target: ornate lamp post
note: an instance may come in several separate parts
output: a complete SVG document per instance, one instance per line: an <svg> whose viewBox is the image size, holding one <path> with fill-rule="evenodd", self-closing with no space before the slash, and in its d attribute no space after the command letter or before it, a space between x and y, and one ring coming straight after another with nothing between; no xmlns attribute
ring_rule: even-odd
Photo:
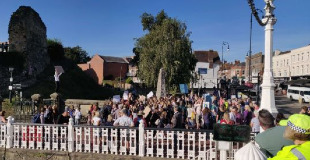
<svg viewBox="0 0 310 160"><path fill-rule="evenodd" d="M224 41L223 40L222 47L222 62L223 60L222 65L222 76L224 72L224 64L225 62L223 56L223 47L227 45L227 50L228 52L230 48L229 47L229 43Z"/></svg>
<svg viewBox="0 0 310 160"><path fill-rule="evenodd" d="M13 75L14 68L12 67L10 67L9 70L11 77L10 78L9 93L9 102L12 103L12 95L13 85L12 87L13 80L12 73Z"/></svg>
<svg viewBox="0 0 310 160"><path fill-rule="evenodd" d="M265 61L264 65L263 82L261 86L262 88L261 109L266 109L274 115L278 113L275 104L274 88L275 88L274 80L272 72L272 64L273 42L273 26L276 22L277 20L274 15L273 12L275 8L276 7L272 4L274 0L264 0L266 4L265 8L265 15L263 19L261 21L258 16L253 0L248 0L248 2L257 21L261 26L265 26Z"/></svg>

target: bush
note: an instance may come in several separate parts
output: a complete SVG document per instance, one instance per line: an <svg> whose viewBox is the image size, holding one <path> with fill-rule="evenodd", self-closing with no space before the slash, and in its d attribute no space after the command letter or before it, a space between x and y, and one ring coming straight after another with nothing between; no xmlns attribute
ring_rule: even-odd
<svg viewBox="0 0 310 160"><path fill-rule="evenodd" d="M48 53L50 57L51 61L57 61L61 60L64 56L64 49L62 44L59 40L55 39L48 39L47 44L48 42Z"/></svg>
<svg viewBox="0 0 310 160"><path fill-rule="evenodd" d="M18 52L3 52L1 53L0 54L0 64L5 67L13 67L19 69L21 69L21 71L24 67L25 61L25 57L22 53Z"/></svg>

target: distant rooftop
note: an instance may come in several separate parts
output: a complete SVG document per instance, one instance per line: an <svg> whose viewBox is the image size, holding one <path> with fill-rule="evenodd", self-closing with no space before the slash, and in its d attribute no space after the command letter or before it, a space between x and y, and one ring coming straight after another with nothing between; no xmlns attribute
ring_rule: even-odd
<svg viewBox="0 0 310 160"><path fill-rule="evenodd" d="M202 62L213 63L220 60L219 57L218 52L216 51L210 50L208 51L194 51L194 54L198 61L198 62Z"/></svg>
<svg viewBox="0 0 310 160"><path fill-rule="evenodd" d="M124 58L120 57L105 56L100 56L105 62L109 62L122 63L128 63Z"/></svg>

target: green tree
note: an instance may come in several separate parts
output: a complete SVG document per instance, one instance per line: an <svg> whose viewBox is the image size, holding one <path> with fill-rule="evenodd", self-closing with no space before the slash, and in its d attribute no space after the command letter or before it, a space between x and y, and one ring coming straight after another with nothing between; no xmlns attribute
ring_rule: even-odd
<svg viewBox="0 0 310 160"><path fill-rule="evenodd" d="M66 58L71 59L74 63L78 64L79 63L85 63L89 61L90 60L90 56L89 58L88 53L79 46L75 46L77 47L66 47L64 48L65 56Z"/></svg>
<svg viewBox="0 0 310 160"><path fill-rule="evenodd" d="M50 57L51 61L57 61L61 60L64 56L64 49L61 41L57 39L49 39L47 40L48 48L48 53Z"/></svg>
<svg viewBox="0 0 310 160"><path fill-rule="evenodd" d="M191 72L194 70L197 60L192 53L190 35L185 24L174 18L169 18L163 10L158 13L156 17L155 17L150 14L144 13L141 17L141 22L144 30L148 31L144 36L137 39L135 44L134 53L139 55L138 60L138 75L148 87L155 87L157 84L157 79L160 68L164 68L166 75L166 84L169 90L181 83L187 83L191 80L192 76Z"/></svg>

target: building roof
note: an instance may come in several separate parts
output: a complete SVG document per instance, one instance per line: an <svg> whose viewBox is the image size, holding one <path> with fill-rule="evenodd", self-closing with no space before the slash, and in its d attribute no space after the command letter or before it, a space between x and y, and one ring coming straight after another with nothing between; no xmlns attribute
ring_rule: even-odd
<svg viewBox="0 0 310 160"><path fill-rule="evenodd" d="M283 51L285 52L280 52L279 55L288 54L286 53L291 53L291 51Z"/></svg>
<svg viewBox="0 0 310 160"><path fill-rule="evenodd" d="M105 62L109 62L120 63L129 63L127 61L120 57L105 56L100 56Z"/></svg>
<svg viewBox="0 0 310 160"><path fill-rule="evenodd" d="M208 51L194 51L194 54L198 61L198 62L202 62L213 63L217 61L220 61L220 59L217 51L210 50Z"/></svg>

